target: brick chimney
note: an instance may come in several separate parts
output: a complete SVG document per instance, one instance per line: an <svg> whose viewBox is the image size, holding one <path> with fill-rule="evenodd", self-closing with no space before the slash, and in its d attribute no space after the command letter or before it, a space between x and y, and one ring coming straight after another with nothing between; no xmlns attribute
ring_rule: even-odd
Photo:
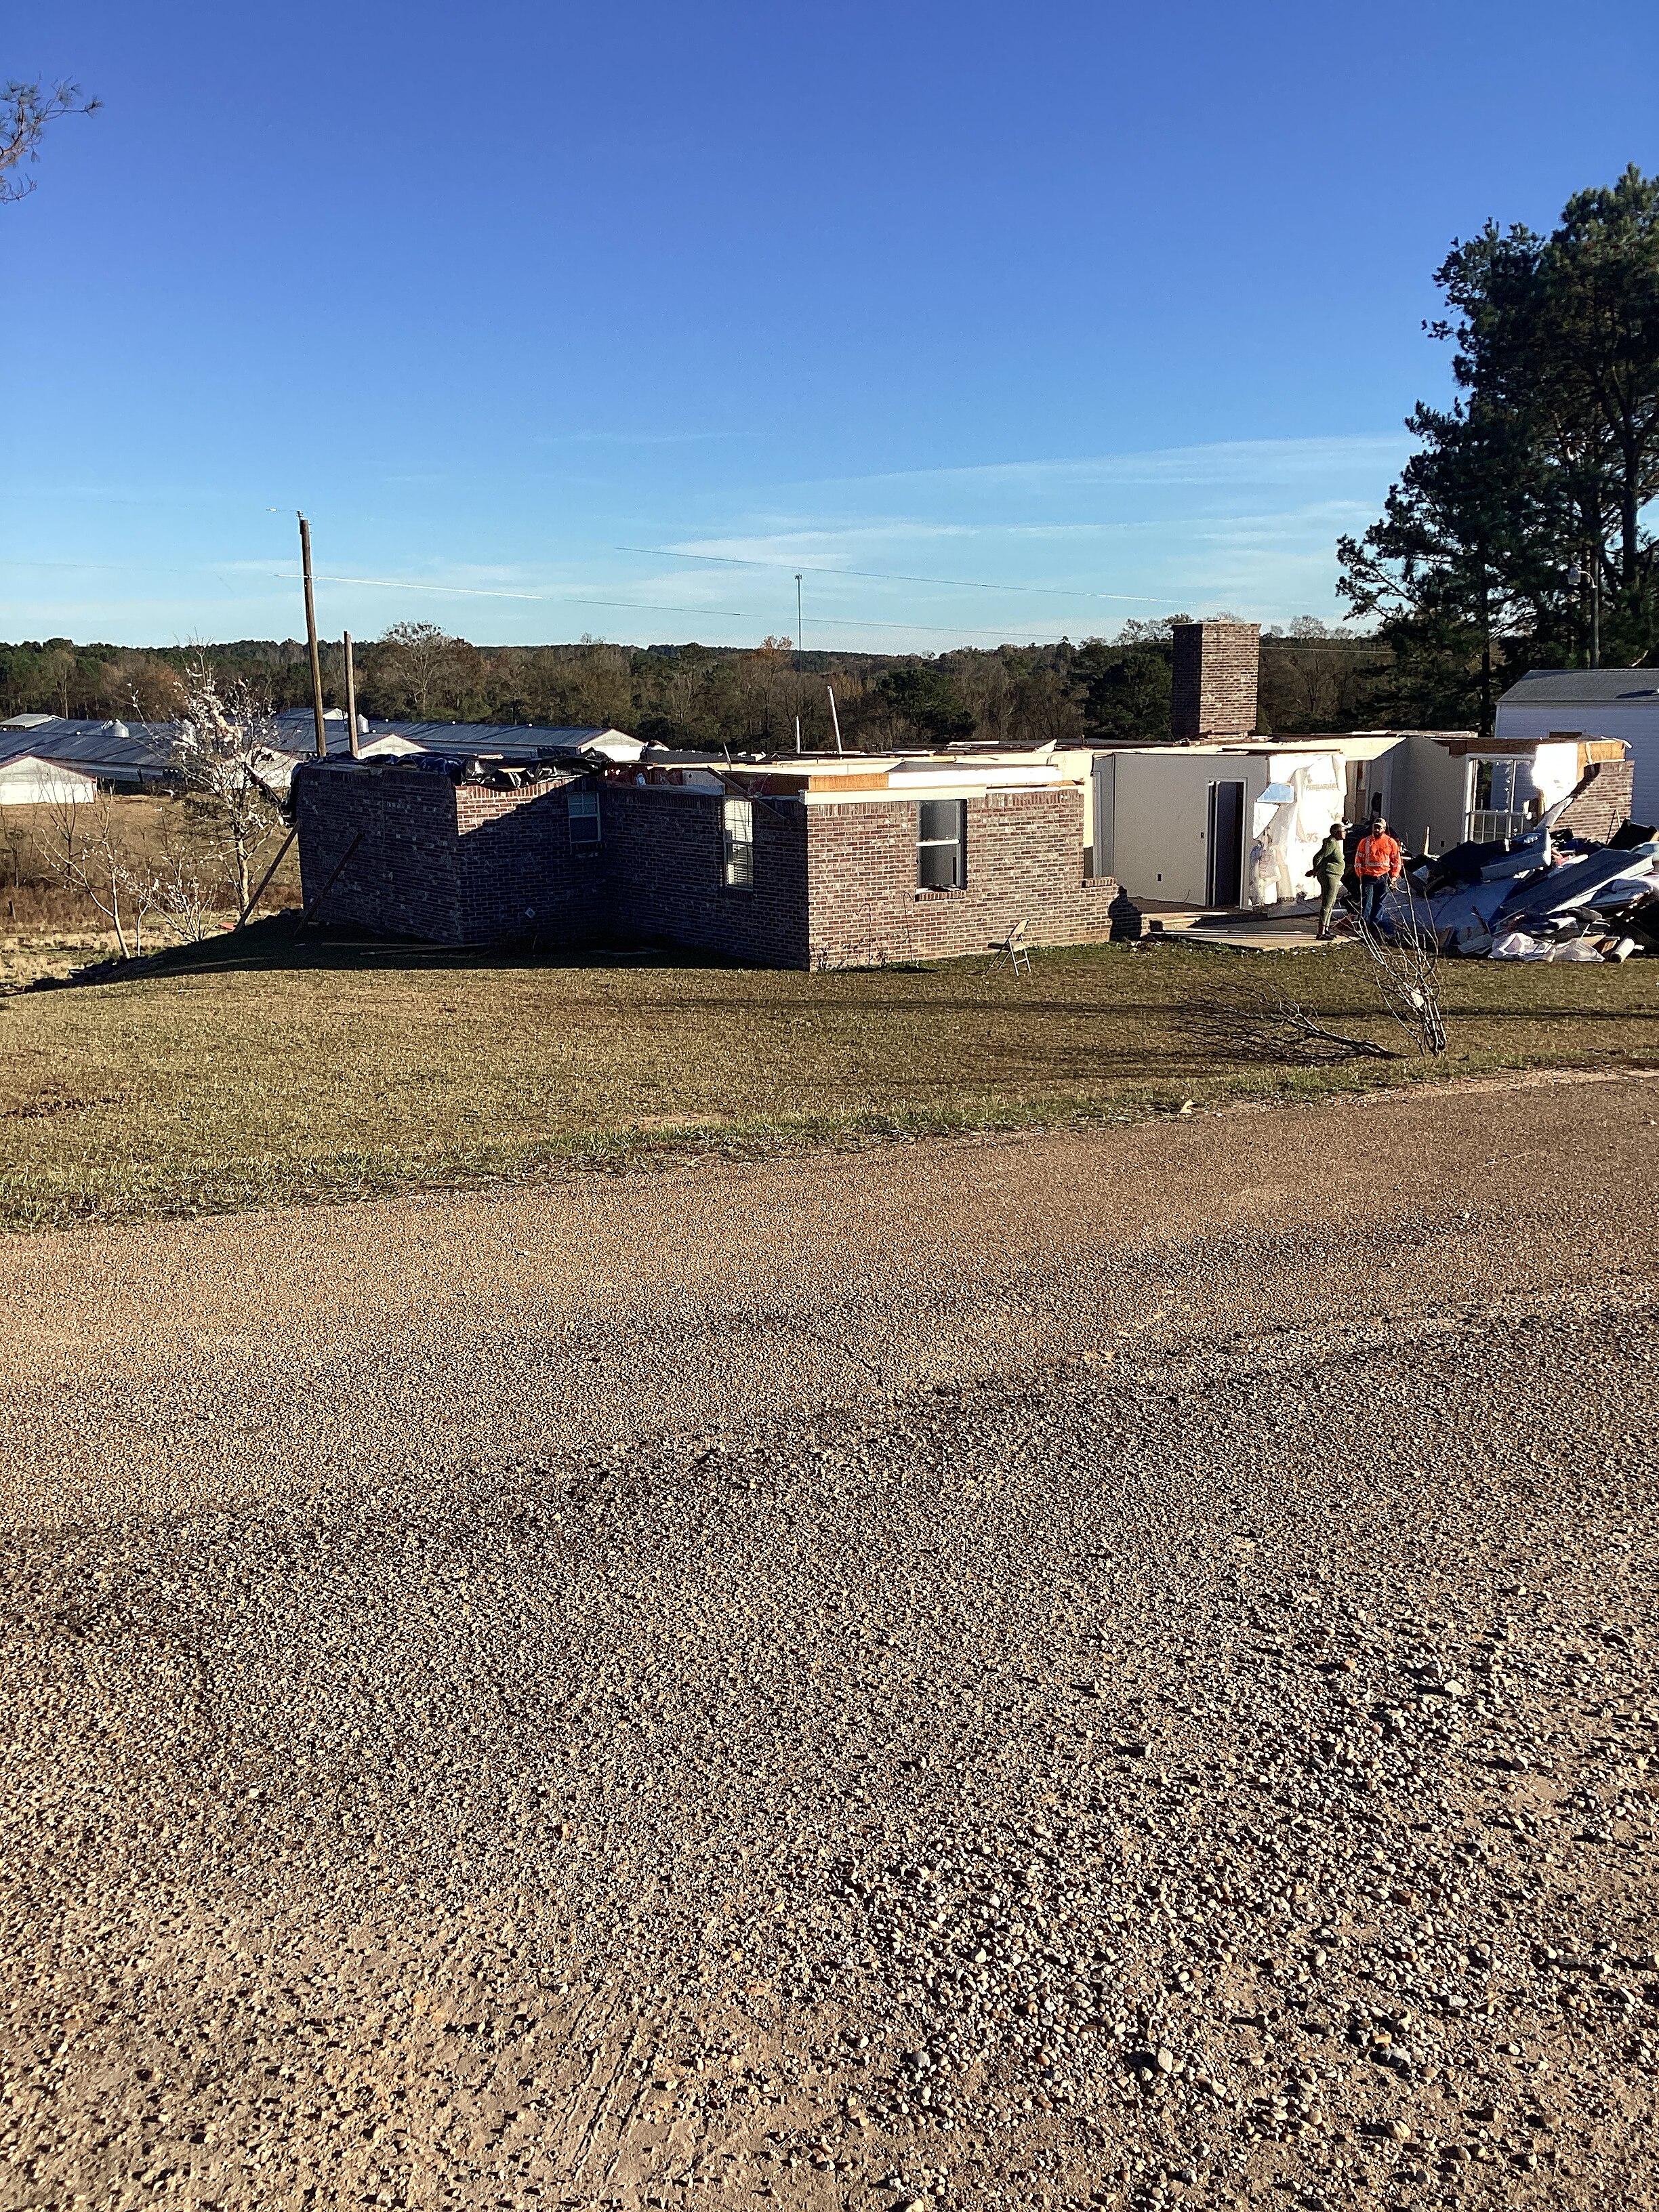
<svg viewBox="0 0 1659 2212"><path fill-rule="evenodd" d="M1243 738L1255 734L1260 624L1226 621L1177 623L1173 629L1171 732L1176 741Z"/></svg>

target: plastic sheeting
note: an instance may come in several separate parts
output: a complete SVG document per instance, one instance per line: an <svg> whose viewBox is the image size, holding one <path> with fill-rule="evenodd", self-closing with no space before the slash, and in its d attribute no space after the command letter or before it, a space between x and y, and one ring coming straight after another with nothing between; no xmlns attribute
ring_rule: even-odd
<svg viewBox="0 0 1659 2212"><path fill-rule="evenodd" d="M1318 895L1307 872L1333 822L1343 817L1346 785L1343 763L1340 753L1322 753L1272 756L1268 763L1269 781L1252 806L1251 844L1246 885L1246 904L1253 908L1303 902Z"/></svg>

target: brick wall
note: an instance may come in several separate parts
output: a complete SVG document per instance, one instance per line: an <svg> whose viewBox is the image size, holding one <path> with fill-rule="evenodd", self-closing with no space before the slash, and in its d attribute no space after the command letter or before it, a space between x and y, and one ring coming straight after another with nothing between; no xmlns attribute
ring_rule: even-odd
<svg viewBox="0 0 1659 2212"><path fill-rule="evenodd" d="M724 881L723 799L718 795L659 787L617 784L602 790L611 925L619 937L708 951L761 966L807 966L805 811L798 799L752 800L753 887L726 886Z"/></svg>
<svg viewBox="0 0 1659 2212"><path fill-rule="evenodd" d="M1032 945L1105 941L1110 935L1114 880L1084 877L1083 794L1073 787L1028 793L994 793L967 802L967 881L961 890L925 891L917 889L918 802L911 797L812 807L809 824L810 959L813 966L858 965L979 952L1023 921Z"/></svg>
<svg viewBox="0 0 1659 2212"><path fill-rule="evenodd" d="M404 769L369 769L307 763L296 772L293 786L304 896L307 903L322 895L318 921L439 942L476 945L533 937L578 943L604 925L602 864L592 853L570 848L566 783L532 784L512 789L457 785L446 774Z"/></svg>
<svg viewBox="0 0 1659 2212"><path fill-rule="evenodd" d="M1260 625L1222 621L1178 624L1173 629L1171 732L1178 741L1251 735L1256 728Z"/></svg>
<svg viewBox="0 0 1659 2212"><path fill-rule="evenodd" d="M406 773L396 775L307 763L295 770L292 787L304 899L307 906L320 898L318 920L392 934L447 942L462 942L458 890L459 854L455 828L456 786L441 775Z"/></svg>
<svg viewBox="0 0 1659 2212"><path fill-rule="evenodd" d="M1561 833L1605 844L1631 816L1634 800L1634 763L1631 760L1590 763L1556 825Z"/></svg>
<svg viewBox="0 0 1659 2212"><path fill-rule="evenodd" d="M609 932L605 847L571 843L568 802L570 790L585 787L574 781L502 789L475 785L450 786L454 796L459 942L482 944L532 939L556 944L581 943Z"/></svg>
<svg viewBox="0 0 1659 2212"><path fill-rule="evenodd" d="M920 891L916 884L918 802L911 797L805 808L799 799L753 799L754 884L750 889L725 885L720 796L619 781L599 784L601 839L597 849L570 846L567 782L504 788L457 784L438 772L306 765L294 778L303 886L307 902L326 890L319 920L451 944L665 942L769 967L835 966L977 952L1023 921L1031 944L1103 941L1111 935L1115 882L1084 877L1081 792L994 793L967 802L967 882L960 891Z"/></svg>

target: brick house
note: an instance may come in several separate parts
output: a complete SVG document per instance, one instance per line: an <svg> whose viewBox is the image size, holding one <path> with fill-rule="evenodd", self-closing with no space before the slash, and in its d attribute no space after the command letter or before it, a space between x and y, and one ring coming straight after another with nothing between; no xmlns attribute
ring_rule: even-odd
<svg viewBox="0 0 1659 2212"><path fill-rule="evenodd" d="M385 762L316 761L296 770L293 787L305 897L319 921L456 945L671 943L769 967L830 967L975 952L1021 927L1031 944L1095 943L1112 935L1115 884L1093 876L1089 757L1048 747L1016 754L971 747L942 755L795 757L737 763L649 748L631 765L554 759L529 766L422 757Z"/></svg>

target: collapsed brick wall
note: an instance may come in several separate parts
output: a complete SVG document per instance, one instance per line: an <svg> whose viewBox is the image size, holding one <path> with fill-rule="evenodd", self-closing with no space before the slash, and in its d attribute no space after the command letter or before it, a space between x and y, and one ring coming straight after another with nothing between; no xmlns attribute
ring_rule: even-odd
<svg viewBox="0 0 1659 2212"><path fill-rule="evenodd" d="M1634 803L1634 762L1627 760L1590 763L1556 825L1560 833L1605 844L1631 816Z"/></svg>
<svg viewBox="0 0 1659 2212"><path fill-rule="evenodd" d="M828 804L811 809L809 836L810 959L813 966L860 965L980 952L1023 923L1033 945L1103 942L1111 936L1115 880L1084 876L1083 794L1073 787L1033 792L994 792L967 801L965 884L961 890L923 890L917 884L918 801L911 798Z"/></svg>
<svg viewBox="0 0 1659 2212"><path fill-rule="evenodd" d="M1176 623L1172 632L1171 733L1176 739L1188 742L1212 738L1248 736L1255 732L1260 649L1260 625L1230 622Z"/></svg>

